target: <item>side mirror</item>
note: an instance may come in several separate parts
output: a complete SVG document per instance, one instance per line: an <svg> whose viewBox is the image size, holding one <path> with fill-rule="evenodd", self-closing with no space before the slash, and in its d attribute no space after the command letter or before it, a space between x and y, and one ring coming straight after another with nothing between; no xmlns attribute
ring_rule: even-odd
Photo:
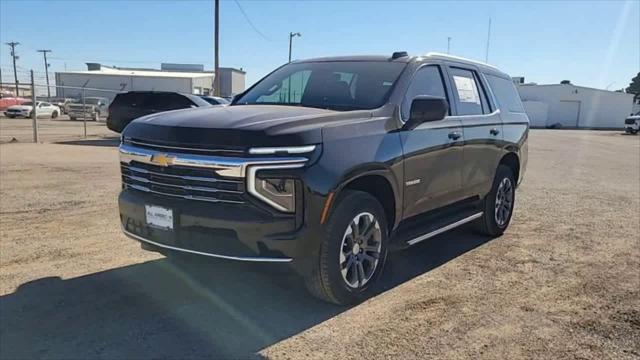
<svg viewBox="0 0 640 360"><path fill-rule="evenodd" d="M411 130L425 122L436 121L444 119L448 112L449 106L446 98L422 95L416 97L412 100L409 120L405 123L405 128Z"/></svg>

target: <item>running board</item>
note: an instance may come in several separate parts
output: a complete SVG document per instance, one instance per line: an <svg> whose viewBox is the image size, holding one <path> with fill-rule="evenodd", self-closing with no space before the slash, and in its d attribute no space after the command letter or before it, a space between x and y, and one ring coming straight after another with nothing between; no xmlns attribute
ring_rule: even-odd
<svg viewBox="0 0 640 360"><path fill-rule="evenodd" d="M450 224L437 229L425 234L421 235L406 242L409 246L413 245L425 240L433 237L442 233L460 226L472 221L480 217L484 214L481 211L472 215Z"/></svg>

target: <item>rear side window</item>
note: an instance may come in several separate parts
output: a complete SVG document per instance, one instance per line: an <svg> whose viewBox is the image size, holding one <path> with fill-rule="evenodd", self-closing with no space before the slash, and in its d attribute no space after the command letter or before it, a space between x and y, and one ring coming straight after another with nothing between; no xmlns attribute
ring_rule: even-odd
<svg viewBox="0 0 640 360"><path fill-rule="evenodd" d="M524 109L518 93L512 81L492 75L485 74L486 78L499 106L502 111L506 111L518 113L523 113Z"/></svg>
<svg viewBox="0 0 640 360"><path fill-rule="evenodd" d="M137 107L142 106L144 102L147 95L143 93L125 93L117 95L111 105L125 107Z"/></svg>
<svg viewBox="0 0 640 360"><path fill-rule="evenodd" d="M442 75L438 65L431 65L429 66L424 66L417 71L408 88L402 105L402 117L405 121L409 119L411 105L412 101L416 96L425 95L447 98Z"/></svg>
<svg viewBox="0 0 640 360"><path fill-rule="evenodd" d="M454 96L457 107L457 115L480 115L490 112L488 106L486 99L477 80L477 78L471 70L456 68L450 68L450 73Z"/></svg>

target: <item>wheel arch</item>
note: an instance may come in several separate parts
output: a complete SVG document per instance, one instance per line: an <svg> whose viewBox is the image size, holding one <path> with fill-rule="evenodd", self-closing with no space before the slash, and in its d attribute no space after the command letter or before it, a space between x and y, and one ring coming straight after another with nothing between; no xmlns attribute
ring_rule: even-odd
<svg viewBox="0 0 640 360"><path fill-rule="evenodd" d="M519 182L521 166L519 156L514 152L509 152L502 156L499 165L505 165L512 169L514 176L516 184Z"/></svg>
<svg viewBox="0 0 640 360"><path fill-rule="evenodd" d="M362 173L356 176L351 177L344 181L340 187L335 192L335 198L339 200L341 193L345 190L354 190L366 192L378 200L384 209L389 231L395 228L397 222L400 217L398 211L398 205L402 203L398 196L397 188L389 171L385 170L377 170Z"/></svg>

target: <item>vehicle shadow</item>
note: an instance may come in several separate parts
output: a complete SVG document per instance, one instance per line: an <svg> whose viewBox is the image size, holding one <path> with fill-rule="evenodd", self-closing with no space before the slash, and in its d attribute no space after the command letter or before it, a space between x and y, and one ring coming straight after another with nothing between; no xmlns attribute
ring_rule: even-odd
<svg viewBox="0 0 640 360"><path fill-rule="evenodd" d="M258 352L262 349L314 326L349 309L317 301L308 295L298 277L286 271L273 271L268 267L194 258L185 265L176 266L165 258L70 279L43 278L21 285L16 292L0 297L0 358L54 358L75 359L98 358L110 359L135 358L259 358ZM439 266L487 242L487 238L474 235L465 230L458 230L415 246L409 250L392 254L379 291L385 291Z"/></svg>
<svg viewBox="0 0 640 360"><path fill-rule="evenodd" d="M82 140L76 140L58 141L54 144L71 145L94 146L103 147L115 147L119 146L120 142L119 137L105 137L105 138Z"/></svg>

